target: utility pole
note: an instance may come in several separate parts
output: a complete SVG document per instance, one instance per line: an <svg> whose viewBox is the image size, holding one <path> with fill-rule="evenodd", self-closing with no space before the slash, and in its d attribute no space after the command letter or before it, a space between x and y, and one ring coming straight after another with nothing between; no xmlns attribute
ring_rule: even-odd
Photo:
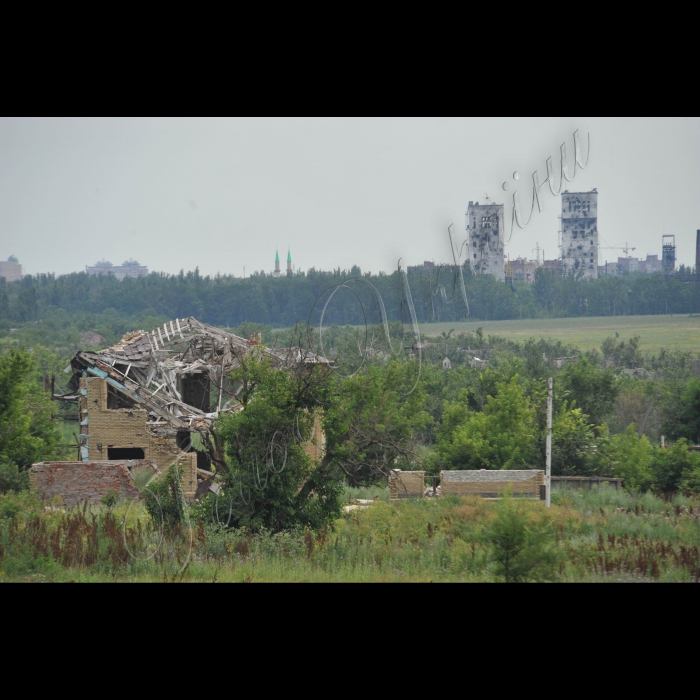
<svg viewBox="0 0 700 700"><path fill-rule="evenodd" d="M553 389L554 385L552 377L548 382L548 401L547 424L547 443L546 447L547 451L546 457L547 461L546 466L546 507L550 509L551 505L552 464L552 437L553 415L553 401L554 393Z"/></svg>

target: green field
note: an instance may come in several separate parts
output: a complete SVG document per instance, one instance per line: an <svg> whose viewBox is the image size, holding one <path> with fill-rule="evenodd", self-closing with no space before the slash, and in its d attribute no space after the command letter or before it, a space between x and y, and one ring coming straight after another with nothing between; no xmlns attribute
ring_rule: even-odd
<svg viewBox="0 0 700 700"><path fill-rule="evenodd" d="M474 332L481 327L486 335L494 335L521 342L530 338L554 339L577 346L583 350L599 348L604 339L619 333L621 339L626 340L637 335L641 337L642 350L657 351L664 347L677 347L687 350L700 350L700 315L687 316L638 316L511 321L427 324L421 326L421 333L428 337L438 336L453 329L458 333Z"/></svg>

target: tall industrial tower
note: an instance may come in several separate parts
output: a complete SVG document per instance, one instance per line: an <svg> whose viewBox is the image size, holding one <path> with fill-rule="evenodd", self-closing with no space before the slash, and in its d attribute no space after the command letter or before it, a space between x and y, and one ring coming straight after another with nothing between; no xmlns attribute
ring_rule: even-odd
<svg viewBox="0 0 700 700"><path fill-rule="evenodd" d="M664 235L662 240L663 244L663 258L662 256L663 271L665 275L673 275L676 270L677 254L676 239L675 235Z"/></svg>
<svg viewBox="0 0 700 700"><path fill-rule="evenodd" d="M595 189L590 192L584 193L573 193L565 192L562 196L562 257L564 264L564 274L582 272L586 278L598 278L599 237L598 226L598 191Z"/></svg>
<svg viewBox="0 0 700 700"><path fill-rule="evenodd" d="M470 201L467 216L466 229L469 235L469 253L471 270L476 274L494 276L497 280L505 282L504 234L505 228L504 205L491 204L481 205Z"/></svg>

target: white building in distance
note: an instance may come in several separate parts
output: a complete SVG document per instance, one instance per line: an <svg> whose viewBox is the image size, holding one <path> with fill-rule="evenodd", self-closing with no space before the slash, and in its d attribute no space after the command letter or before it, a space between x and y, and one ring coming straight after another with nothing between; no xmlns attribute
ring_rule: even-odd
<svg viewBox="0 0 700 700"><path fill-rule="evenodd" d="M114 266L111 262L103 260L99 262L94 266L85 268L88 275L95 275L99 276L106 275L111 275L115 277L120 281L128 277L135 278L144 277L148 276L149 272L148 268L139 264L138 262L132 259L127 261L121 266Z"/></svg>

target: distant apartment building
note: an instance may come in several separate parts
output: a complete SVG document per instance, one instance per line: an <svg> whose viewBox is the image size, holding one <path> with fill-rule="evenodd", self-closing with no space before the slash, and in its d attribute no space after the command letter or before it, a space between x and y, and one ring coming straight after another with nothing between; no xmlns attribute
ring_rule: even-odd
<svg viewBox="0 0 700 700"><path fill-rule="evenodd" d="M625 258L618 258L617 264L622 270L624 274L631 274L639 272L639 265L640 261L636 258L629 257Z"/></svg>
<svg viewBox="0 0 700 700"><path fill-rule="evenodd" d="M564 272L564 261L559 259L555 260L545 260L542 265L543 269L550 271L553 274L557 276L563 276Z"/></svg>
<svg viewBox="0 0 700 700"><path fill-rule="evenodd" d="M469 258L472 271L478 275L490 275L501 281L505 282L505 264L504 243L505 225L504 206L491 203L482 204L470 202L467 214L466 229L469 236Z"/></svg>
<svg viewBox="0 0 700 700"><path fill-rule="evenodd" d="M659 273L663 271L663 264L658 255L648 255L646 261L639 261L639 271L649 274Z"/></svg>
<svg viewBox="0 0 700 700"><path fill-rule="evenodd" d="M538 266L537 262L520 257L514 261L510 261L510 267L512 274L512 278L514 282L524 282L528 284L533 284L535 281L535 277Z"/></svg>
<svg viewBox="0 0 700 700"><path fill-rule="evenodd" d="M562 196L562 256L565 274L572 272L576 274L581 273L587 278L596 278L598 274L599 237L598 228L598 193L595 189L590 192L584 193L575 193L565 192Z"/></svg>
<svg viewBox="0 0 700 700"><path fill-rule="evenodd" d="M648 255L645 261L635 258L618 258L617 262L613 262L607 263L600 268L600 276L617 277L625 276L630 274L639 273L654 274L663 272L663 265L658 255Z"/></svg>
<svg viewBox="0 0 700 700"><path fill-rule="evenodd" d="M87 274L99 276L106 275L111 275L115 277L120 281L128 277L133 278L146 277L149 273L148 268L140 265L140 263L132 259L127 261L121 266L114 266L111 262L103 260L90 267L86 267Z"/></svg>
<svg viewBox="0 0 700 700"><path fill-rule="evenodd" d="M599 277L621 277L625 274L622 266L617 262L609 262L599 268Z"/></svg>
<svg viewBox="0 0 700 700"><path fill-rule="evenodd" d="M23 269L17 258L14 256L10 256L9 260L0 262L0 278L4 278L8 282L14 282L21 281L23 277Z"/></svg>

